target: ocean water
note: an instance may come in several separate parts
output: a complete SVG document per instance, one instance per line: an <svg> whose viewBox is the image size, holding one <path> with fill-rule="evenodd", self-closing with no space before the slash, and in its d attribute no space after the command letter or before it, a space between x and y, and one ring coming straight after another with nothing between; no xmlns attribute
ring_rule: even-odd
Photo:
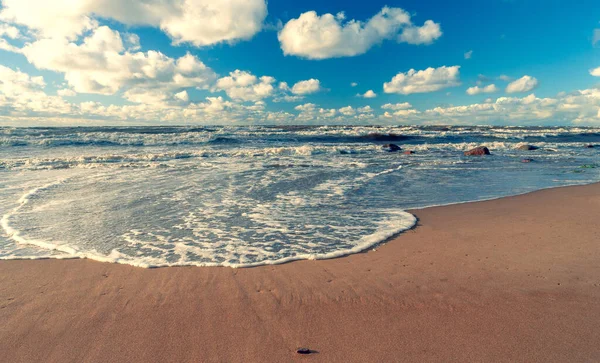
<svg viewBox="0 0 600 363"><path fill-rule="evenodd" d="M368 127L320 126L277 127L254 126L243 127L0 128L0 259L85 258L149 267L190 265L245 267L305 259L330 258L364 251L415 225L416 219L405 209L495 198L551 187L591 183L600 180L600 147L584 148L588 144L600 144L600 128L432 127ZM464 157L462 151L484 144L493 152L489 157ZM389 153L381 149L385 143L394 143L416 154ZM520 151L515 148L522 143L537 145L540 150ZM535 161L523 164L524 157Z"/></svg>

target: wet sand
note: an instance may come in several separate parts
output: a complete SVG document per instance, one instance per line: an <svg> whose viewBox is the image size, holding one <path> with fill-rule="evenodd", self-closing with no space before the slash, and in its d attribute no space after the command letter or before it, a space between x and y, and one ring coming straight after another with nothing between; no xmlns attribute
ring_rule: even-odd
<svg viewBox="0 0 600 363"><path fill-rule="evenodd" d="M282 265L243 269L190 267L150 269L79 260L0 261L0 362L278 362L301 361L344 362L444 361L449 362L600 362L600 183L588 186L557 188L509 198L412 211L420 220L418 227L369 252L332 260L295 262ZM316 351L303 357L294 352L300 346Z"/></svg>

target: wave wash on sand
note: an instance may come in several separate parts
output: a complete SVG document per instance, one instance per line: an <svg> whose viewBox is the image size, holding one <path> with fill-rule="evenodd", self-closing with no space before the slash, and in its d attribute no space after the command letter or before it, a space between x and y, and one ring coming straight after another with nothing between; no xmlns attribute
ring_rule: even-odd
<svg viewBox="0 0 600 363"><path fill-rule="evenodd" d="M588 183L599 180L598 149L584 146L600 142L600 130L587 128L407 127L234 127L188 128L184 127L1 129L0 171L3 175L3 187L0 191L1 224L5 235L0 235L0 259L85 258L149 267L190 265L245 267L280 263L301 259L326 259L363 251L413 226L417 220L405 209L493 198L557 186ZM492 150L492 156L466 158L461 151L484 144ZM415 154L386 151L390 142ZM519 150L522 143L534 144L538 150Z"/></svg>

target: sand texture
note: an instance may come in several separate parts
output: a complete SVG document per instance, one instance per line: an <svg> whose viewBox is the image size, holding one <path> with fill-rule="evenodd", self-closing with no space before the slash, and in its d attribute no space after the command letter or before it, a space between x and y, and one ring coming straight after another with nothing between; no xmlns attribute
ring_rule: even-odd
<svg viewBox="0 0 600 363"><path fill-rule="evenodd" d="M0 362L280 362L301 361L344 362L600 362L600 183L588 186L560 188L491 201L439 207L413 211L420 219L418 227L371 251L333 260L295 262L282 265L243 269L193 267L150 269L80 260L0 261ZM299 346L317 351L304 357L294 353Z"/></svg>

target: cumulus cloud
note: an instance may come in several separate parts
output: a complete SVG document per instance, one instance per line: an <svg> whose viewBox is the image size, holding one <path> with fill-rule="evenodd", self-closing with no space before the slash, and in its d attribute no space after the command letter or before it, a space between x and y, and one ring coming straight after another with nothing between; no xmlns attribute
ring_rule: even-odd
<svg viewBox="0 0 600 363"><path fill-rule="evenodd" d="M341 114L347 116L351 116L355 114L356 112L356 110L351 106L345 106L347 107L343 107L338 110Z"/></svg>
<svg viewBox="0 0 600 363"><path fill-rule="evenodd" d="M368 98L373 98L377 97L377 95L373 90L369 90L363 94L358 94L359 97Z"/></svg>
<svg viewBox="0 0 600 363"><path fill-rule="evenodd" d="M388 103L381 106L382 109L397 111L398 110L403 110L412 108L412 105L409 103L407 102L403 102L405 103L398 103L394 104Z"/></svg>
<svg viewBox="0 0 600 363"><path fill-rule="evenodd" d="M430 20L427 20L422 27L415 26L411 26L404 28L399 38L399 41L404 42L411 44L417 45L426 44L431 44L437 39L442 36L442 33L440 25Z"/></svg>
<svg viewBox="0 0 600 363"><path fill-rule="evenodd" d="M99 25L95 17L110 18L127 25L145 25L159 28L172 38L175 44L190 43L196 46L204 46L224 42L248 39L261 30L263 22L267 14L267 8L265 0L130 0L126 1L116 0L56 0L52 1L42 0L3 0L0 20L25 26L36 32L39 37L50 38L65 37L72 40Z"/></svg>
<svg viewBox="0 0 600 363"><path fill-rule="evenodd" d="M320 91L321 89L320 81L317 79L310 79L306 80L300 81L293 85L291 92L296 95L305 95L315 93Z"/></svg>
<svg viewBox="0 0 600 363"><path fill-rule="evenodd" d="M469 95L476 95L484 93L494 93L498 91L498 89L494 84L490 84L490 85L483 87L476 86L468 88L465 92Z"/></svg>
<svg viewBox="0 0 600 363"><path fill-rule="evenodd" d="M357 107L351 105L337 109L321 108L312 103L297 105L292 113L281 111L267 111L265 102L259 100L248 103L240 103L220 97L207 97L201 102L190 102L188 93L184 90L174 94L173 98L182 104L170 104L141 103L129 105L105 105L99 102L90 101L78 103L67 101L59 96L51 96L45 93L46 84L43 78L29 75L17 69L0 66L0 123L21 125L61 123L78 124L84 122L105 123L119 123L133 121L139 124L152 122L177 123L184 119L190 122L209 124L256 123L275 123L358 124L386 122L461 124L511 124L515 125L538 124L564 124L600 125L600 89L595 88L560 94L552 98L540 98L532 94L522 97L501 97L483 102L461 106L437 107L421 111L415 109L408 103L384 104L381 108L384 112L378 114L371 106ZM254 80L246 75L240 75L234 84L249 86L260 82L260 77Z"/></svg>
<svg viewBox="0 0 600 363"><path fill-rule="evenodd" d="M73 90L80 93L92 93L110 95L122 90L126 99L135 102L165 102L174 99L174 94L190 87L207 88L216 78L215 73L197 58L189 54L175 60L157 51L131 53L126 50L121 34L105 26L97 28L79 44L62 38L42 39L26 44L20 51L36 68L62 73Z"/></svg>
<svg viewBox="0 0 600 363"><path fill-rule="evenodd" d="M62 97L71 97L76 95L78 94L74 91L70 89L62 89L57 91L57 94Z"/></svg>
<svg viewBox="0 0 600 363"><path fill-rule="evenodd" d="M216 84L213 90L217 91L221 90L226 92L229 97L235 100L248 101L258 101L273 95L275 91L275 87L273 85L276 81L274 77L266 76L258 77L246 71L235 70L235 71L229 73L229 76L223 77L217 80Z"/></svg>
<svg viewBox="0 0 600 363"><path fill-rule="evenodd" d="M459 76L459 72L460 66L453 66L449 67L444 66L437 68L429 68L417 71L412 69L405 73L399 73L389 82L384 83L384 93L396 93L406 95L416 93L424 93L437 91L446 88L460 85Z"/></svg>
<svg viewBox="0 0 600 363"><path fill-rule="evenodd" d="M63 114L73 111L69 104L60 97L47 95L44 91L46 84L42 76L37 77L31 76L23 72L0 65L0 114L14 116L30 115L36 113L44 115L51 114Z"/></svg>
<svg viewBox="0 0 600 363"><path fill-rule="evenodd" d="M464 54L464 59L471 59L472 57L473 51L471 50L465 53Z"/></svg>
<svg viewBox="0 0 600 363"><path fill-rule="evenodd" d="M13 97L23 94L37 92L45 88L46 84L42 76L33 77L19 70L14 70L0 64L0 90L4 95Z"/></svg>
<svg viewBox="0 0 600 363"><path fill-rule="evenodd" d="M353 82L349 85L351 85L351 87L355 87L359 84L357 82Z"/></svg>
<svg viewBox="0 0 600 363"><path fill-rule="evenodd" d="M507 86L506 91L508 93L513 93L528 92L532 90L537 87L538 81L536 78L526 75L512 82Z"/></svg>
<svg viewBox="0 0 600 363"><path fill-rule="evenodd" d="M313 111L316 109L316 105L313 103L308 103L300 105L299 105L294 108L296 110L303 112L308 112Z"/></svg>
<svg viewBox="0 0 600 363"><path fill-rule="evenodd" d="M425 111L425 115L431 119L436 119L439 123L472 124L530 124L549 123L560 124L599 124L598 110L600 106L600 89L586 89L560 95L554 98L539 98L532 94L521 98L517 97L501 97L493 101L462 106L440 107Z"/></svg>
<svg viewBox="0 0 600 363"><path fill-rule="evenodd" d="M404 42L412 44L430 44L442 35L440 25L428 19L422 27L414 25L411 21L411 15L402 9L385 7L366 22L355 20L346 21L345 13L318 15L314 10L303 13L298 17L287 22L278 34L280 45L285 55L293 55L309 59L321 59L352 56L363 54L375 45L387 40L395 38L399 42Z"/></svg>
<svg viewBox="0 0 600 363"><path fill-rule="evenodd" d="M191 122L210 124L252 123L264 122L265 120L286 122L293 119L292 115L284 111L272 112L265 110L265 103L260 100L248 105L225 100L221 97L206 97L203 102L192 103L186 90L174 94L173 99L179 101L179 104L167 103L140 103L128 105L118 105L89 101L79 103L65 101L61 96L51 96L45 93L45 83L42 77L36 77L0 65L0 123L15 125L37 125L100 123L119 124L132 121L138 124L162 122L180 123L182 119Z"/></svg>
<svg viewBox="0 0 600 363"><path fill-rule="evenodd" d="M513 78L507 75L501 75L497 78L500 80L507 82L509 82L513 80Z"/></svg>
<svg viewBox="0 0 600 363"><path fill-rule="evenodd" d="M600 77L600 67L590 70L590 74L593 76Z"/></svg>

